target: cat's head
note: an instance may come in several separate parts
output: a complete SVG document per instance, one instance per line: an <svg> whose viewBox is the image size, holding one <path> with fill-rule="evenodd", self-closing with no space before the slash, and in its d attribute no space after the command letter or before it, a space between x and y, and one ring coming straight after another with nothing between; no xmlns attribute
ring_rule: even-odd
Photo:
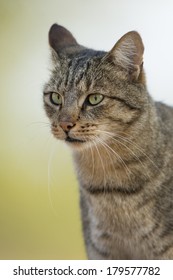
<svg viewBox="0 0 173 280"><path fill-rule="evenodd" d="M98 143L102 144L110 141L114 134L130 133L132 127L140 118L147 102L145 86L145 78L143 70L143 55L144 47L140 36L137 32L133 31L126 34L121 38L109 52L97 51L80 46L71 33L66 29L60 25L54 24L49 31L49 43L51 48L52 58L52 67L51 76L48 83L44 86L44 106L51 123L52 133L58 139L65 141L75 148L86 148L92 144Z"/></svg>

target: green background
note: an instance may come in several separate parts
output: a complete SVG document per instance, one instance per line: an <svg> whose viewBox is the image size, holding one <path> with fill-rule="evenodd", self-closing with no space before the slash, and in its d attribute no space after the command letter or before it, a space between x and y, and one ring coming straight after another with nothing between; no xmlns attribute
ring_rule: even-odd
<svg viewBox="0 0 173 280"><path fill-rule="evenodd" d="M56 141L50 133L49 122L44 113L42 101L42 90L44 83L49 78L49 52L47 36L51 24L57 21L55 8L59 8L58 1L23 1L6 1L0 1L0 160L0 259L84 259L85 255L81 231L78 190L69 149L63 144Z"/></svg>

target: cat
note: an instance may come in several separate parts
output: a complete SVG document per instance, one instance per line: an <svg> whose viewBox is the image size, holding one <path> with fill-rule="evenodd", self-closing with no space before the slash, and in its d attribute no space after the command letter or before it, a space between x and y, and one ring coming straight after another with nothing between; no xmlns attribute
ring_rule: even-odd
<svg viewBox="0 0 173 280"><path fill-rule="evenodd" d="M158 102L154 102L147 89L143 61L144 46L140 34L135 31L128 32L119 40L109 52L93 50L80 45L69 31L58 24L53 24L49 32L49 43L51 48L52 68L50 79L45 85L43 97L46 114L50 120L52 133L57 139L65 141L71 147L76 173L79 183L82 226L87 255L88 259L173 259L173 108Z"/></svg>

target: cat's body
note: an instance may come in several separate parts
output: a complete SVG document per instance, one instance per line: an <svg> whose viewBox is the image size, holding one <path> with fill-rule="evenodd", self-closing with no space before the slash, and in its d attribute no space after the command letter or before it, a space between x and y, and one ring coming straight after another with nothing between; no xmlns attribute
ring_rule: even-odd
<svg viewBox="0 0 173 280"><path fill-rule="evenodd" d="M145 78L142 66L143 45L139 33L131 32L123 36L109 53L89 50L79 45L71 34L61 26L53 25L49 34L50 45L53 49L53 70L49 83L45 86L44 95L45 109L51 121L54 136L69 143L73 149L73 155L80 187L81 208L83 229L87 252L89 259L173 259L173 109L159 102L155 103L149 95L145 83Z"/></svg>

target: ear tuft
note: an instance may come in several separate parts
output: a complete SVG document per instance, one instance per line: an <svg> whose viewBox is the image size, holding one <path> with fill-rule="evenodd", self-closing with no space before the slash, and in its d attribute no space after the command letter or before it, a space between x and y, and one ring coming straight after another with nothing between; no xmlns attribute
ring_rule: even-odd
<svg viewBox="0 0 173 280"><path fill-rule="evenodd" d="M116 63L129 71L129 72L135 79L139 77L142 68L144 48L142 40L139 34L135 31L132 31L127 33L117 42L113 48L108 54L115 62Z"/></svg>
<svg viewBox="0 0 173 280"><path fill-rule="evenodd" d="M65 28L64 27L57 24L53 24L50 29L49 32L49 43L50 45L57 53L62 51L64 48L73 46L77 46L78 44L77 42L71 33Z"/></svg>

